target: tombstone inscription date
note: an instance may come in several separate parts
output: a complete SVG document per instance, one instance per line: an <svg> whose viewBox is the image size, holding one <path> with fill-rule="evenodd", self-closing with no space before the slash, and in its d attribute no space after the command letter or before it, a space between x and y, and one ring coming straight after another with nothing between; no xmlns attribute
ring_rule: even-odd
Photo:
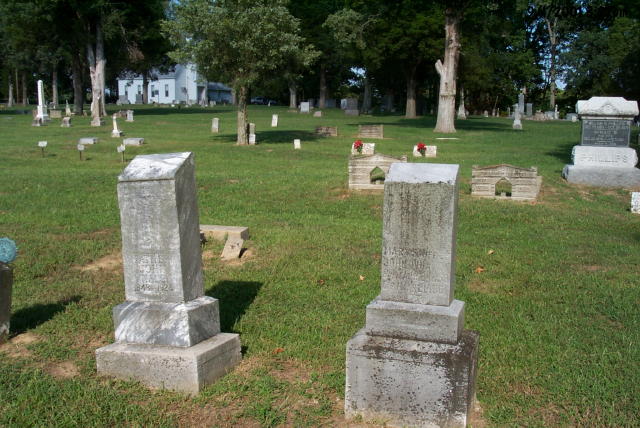
<svg viewBox="0 0 640 428"><path fill-rule="evenodd" d="M629 145L630 131L630 121L626 120L611 120L583 119L582 128L581 145L590 146L621 147L626 147Z"/></svg>

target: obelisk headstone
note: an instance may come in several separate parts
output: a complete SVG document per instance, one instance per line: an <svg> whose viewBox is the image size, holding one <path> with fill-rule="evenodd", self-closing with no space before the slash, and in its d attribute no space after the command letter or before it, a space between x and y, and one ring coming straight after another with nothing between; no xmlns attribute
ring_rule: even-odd
<svg viewBox="0 0 640 428"><path fill-rule="evenodd" d="M220 333L218 300L204 295L194 160L192 152L136 156L118 178L118 196L122 224L123 256L126 301L113 309L116 343L97 349L96 354L98 372L120 378L137 380L148 386L176 390L194 394L227 372L241 360L238 334Z"/></svg>
<svg viewBox="0 0 640 428"><path fill-rule="evenodd" d="M381 286L381 294L366 307L366 325L347 343L345 409L347 417L362 416L366 419L384 420L392 426L431 426L464 427L473 405L479 334L464 329L464 302L454 299L456 220L458 193L458 165L393 163L385 181Z"/></svg>
<svg viewBox="0 0 640 428"><path fill-rule="evenodd" d="M68 100L65 100L65 116L70 117L72 113L68 103Z"/></svg>
<svg viewBox="0 0 640 428"><path fill-rule="evenodd" d="M44 89L42 80L37 80L37 93L38 99L37 114L36 119L37 119L43 122L48 122L50 119L48 114L46 105L44 97Z"/></svg>

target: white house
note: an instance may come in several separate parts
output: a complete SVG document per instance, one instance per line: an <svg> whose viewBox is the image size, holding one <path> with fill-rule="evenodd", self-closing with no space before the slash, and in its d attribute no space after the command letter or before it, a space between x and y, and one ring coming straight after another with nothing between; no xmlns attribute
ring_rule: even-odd
<svg viewBox="0 0 640 428"><path fill-rule="evenodd" d="M231 103L231 88L216 82L206 82L197 72L195 65L183 65L177 64L173 71L165 73L154 73L157 79L149 80L148 91L148 102L163 104L179 103L194 104L198 102L202 96L206 83L207 87L205 102L213 100L219 103ZM118 94L120 103L137 104L142 104L143 79L141 75L123 75L118 78Z"/></svg>

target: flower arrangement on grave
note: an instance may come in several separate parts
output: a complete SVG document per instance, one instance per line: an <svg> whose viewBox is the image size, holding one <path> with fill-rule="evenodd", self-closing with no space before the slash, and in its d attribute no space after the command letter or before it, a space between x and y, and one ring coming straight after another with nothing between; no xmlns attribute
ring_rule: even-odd
<svg viewBox="0 0 640 428"><path fill-rule="evenodd" d="M353 145L353 148L360 154L362 153L363 147L363 142L360 140L356 140Z"/></svg>
<svg viewBox="0 0 640 428"><path fill-rule="evenodd" d="M423 156L425 156L426 150L426 146L423 142L419 142L417 145L417 151Z"/></svg>

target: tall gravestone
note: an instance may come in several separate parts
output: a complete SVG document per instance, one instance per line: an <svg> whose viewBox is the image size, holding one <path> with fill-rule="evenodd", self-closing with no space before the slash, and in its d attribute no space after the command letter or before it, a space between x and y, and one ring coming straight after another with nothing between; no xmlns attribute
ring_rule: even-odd
<svg viewBox="0 0 640 428"><path fill-rule="evenodd" d="M533 116L533 104L531 103L526 103L526 116L529 117Z"/></svg>
<svg viewBox="0 0 640 428"><path fill-rule="evenodd" d="M525 114L525 97L523 93L520 93L518 96L518 110L522 116L523 115Z"/></svg>
<svg viewBox="0 0 640 428"><path fill-rule="evenodd" d="M383 239L380 295L367 306L365 327L354 335L347 344L345 410L348 417L360 415L367 419L383 419L393 426L434 426L463 427L473 406L479 334L464 329L464 302L454 299L456 218L458 194L458 165L393 163L384 184Z"/></svg>
<svg viewBox="0 0 640 428"><path fill-rule="evenodd" d="M359 111L358 100L357 98L346 98L344 110L345 114L351 116L357 116L359 115Z"/></svg>
<svg viewBox="0 0 640 428"><path fill-rule="evenodd" d="M576 111L581 121L581 140L580 145L574 146L572 152L573 164L564 166L562 174L567 181L574 183L605 187L631 187L640 186L640 170L635 167L638 160L636 151L629 147L631 126L634 116L638 115L638 105L636 101L628 101L620 97L592 97L591 99L578 101L576 105Z"/></svg>
<svg viewBox="0 0 640 428"><path fill-rule="evenodd" d="M37 119L43 122L46 122L50 120L48 113L44 97L44 89L42 80L37 80L37 91L38 99L37 114L36 119Z"/></svg>
<svg viewBox="0 0 640 428"><path fill-rule="evenodd" d="M204 295L194 160L192 152L136 156L118 178L118 196L122 224L123 256L126 301L113 309L116 342L95 351L98 373L125 379L137 380L148 386L176 390L194 394L226 373L241 360L239 335L220 332L218 300Z"/></svg>

